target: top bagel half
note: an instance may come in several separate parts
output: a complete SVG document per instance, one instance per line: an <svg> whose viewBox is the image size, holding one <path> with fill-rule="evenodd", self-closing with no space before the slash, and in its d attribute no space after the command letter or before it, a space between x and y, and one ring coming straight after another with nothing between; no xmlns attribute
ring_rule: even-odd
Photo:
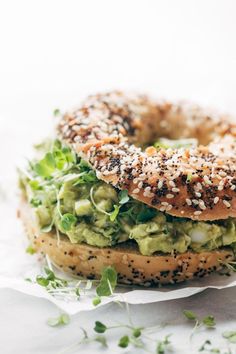
<svg viewBox="0 0 236 354"><path fill-rule="evenodd" d="M221 116L204 110L197 106L184 103L175 104L164 102L154 102L145 96L137 95L127 95L118 91L89 97L77 110L64 115L58 126L58 130L61 137L65 142L69 143L78 154L89 163L96 172L98 178L120 189L126 189L132 197L159 210L178 217L184 217L199 220L210 220L225 219L229 217L236 217L236 124L229 116ZM174 148L153 148L152 143L161 136L171 139L196 138L198 142L198 146Z"/></svg>

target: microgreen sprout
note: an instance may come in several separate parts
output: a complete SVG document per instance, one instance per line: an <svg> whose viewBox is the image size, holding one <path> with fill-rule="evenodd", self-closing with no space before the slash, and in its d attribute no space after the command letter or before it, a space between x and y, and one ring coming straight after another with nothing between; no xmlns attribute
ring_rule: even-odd
<svg viewBox="0 0 236 354"><path fill-rule="evenodd" d="M128 347L130 340L129 336L125 335L119 339L118 346L122 348L124 348Z"/></svg>
<svg viewBox="0 0 236 354"><path fill-rule="evenodd" d="M66 313L63 313L56 318L51 318L47 320L47 324L52 327L61 326L69 324L70 320L69 314L68 316Z"/></svg>
<svg viewBox="0 0 236 354"><path fill-rule="evenodd" d="M50 232L51 231L53 227L54 221L52 220L50 224L43 226L40 230L41 232L46 233ZM57 231L57 228L56 229Z"/></svg>
<svg viewBox="0 0 236 354"><path fill-rule="evenodd" d="M158 354L165 354L167 349L168 349L169 345L170 347L171 341L170 342L169 337L172 335L170 334L166 336L165 336L164 340L160 341L159 340L157 345L156 352Z"/></svg>
<svg viewBox="0 0 236 354"><path fill-rule="evenodd" d="M129 201L128 191L127 190L123 190L119 192L118 196L119 200L119 204L118 205L114 205L114 209L110 214L110 219L112 222L115 221L119 213L121 207Z"/></svg>
<svg viewBox="0 0 236 354"><path fill-rule="evenodd" d="M61 115L61 113L60 109L56 108L53 112L53 114L56 118L57 117Z"/></svg>
<svg viewBox="0 0 236 354"><path fill-rule="evenodd" d="M36 252L36 250L32 247L31 243L26 249L26 253L30 254L31 255L35 254Z"/></svg>
<svg viewBox="0 0 236 354"><path fill-rule="evenodd" d="M62 147L60 141L56 140L53 144L51 151L46 153L44 157L35 164L32 167L33 171L39 176L45 179L48 179L53 178L56 172L64 170L65 171L67 171L76 161L76 157L72 150L67 147Z"/></svg>
<svg viewBox="0 0 236 354"><path fill-rule="evenodd" d="M213 346L210 340L208 338L201 346L198 350L198 352L201 352L215 354L233 354L232 350L228 347L227 349L221 349L218 347Z"/></svg>
<svg viewBox="0 0 236 354"><path fill-rule="evenodd" d="M98 296L94 298L93 301L93 305L96 306L100 304L101 302L101 298Z"/></svg>
<svg viewBox="0 0 236 354"><path fill-rule="evenodd" d="M44 270L44 274L38 275L34 281L32 279L32 282L36 283L41 286L44 287L49 294L55 297L69 301L74 301L79 300L80 296L81 296L81 292L85 293L87 284L90 286L91 281L86 279L74 280L69 280L61 278L55 275L54 271L45 266Z"/></svg>
<svg viewBox="0 0 236 354"><path fill-rule="evenodd" d="M100 280L78 279L64 279L56 275L53 270L49 259L47 258L48 263L48 267L45 267L43 274L38 275L35 280L27 278L27 280L37 284L45 288L47 292L51 295L55 297L69 301L75 301L79 300L81 295L86 293L91 290L93 286L96 286L96 291L97 295L92 301L94 306L100 305L101 301L101 297L109 296L112 295L117 284L117 274L114 268L110 266L103 269Z"/></svg>
<svg viewBox="0 0 236 354"><path fill-rule="evenodd" d="M109 212L106 211L100 208L96 203L93 196L94 190L94 186L92 186L92 187L90 190L90 198L95 208L100 212L109 216L110 220L110 221L114 222L117 218L118 215L120 211L120 208L129 201L129 198L127 190L123 190L118 193L119 204L114 204L113 209L113 211Z"/></svg>
<svg viewBox="0 0 236 354"><path fill-rule="evenodd" d="M187 176L186 182L189 183L190 183L193 177L194 176L190 173L188 173Z"/></svg>
<svg viewBox="0 0 236 354"><path fill-rule="evenodd" d="M118 329L123 330L123 333L116 339L117 346L123 349L129 348L131 353L135 350L131 348L140 348L149 353L166 354L173 351L173 345L170 339L172 334L165 335L163 339L157 338L156 337L157 330L164 326L142 327L134 325L130 315L129 306L127 302L124 303L116 302L122 308L126 308L127 316L128 320L127 323L121 323L109 325L98 320L95 321L93 329L95 333L90 335L87 329L81 328L83 335L82 339L78 342L64 350L60 352L61 354L66 352L67 350L75 347L81 344L99 342L102 346L107 348L109 344L108 339L108 332L112 332ZM197 322L204 328L210 328L215 326L214 317L210 315L206 316L201 319L192 311L188 310L184 310L184 315L188 320ZM211 341L208 339L199 347L198 352L201 352L215 354L233 354L233 353L229 346L227 349L221 349L212 345ZM221 335L231 343L235 343L236 339L236 331L226 331ZM151 337L149 333L155 333L155 338ZM155 349L153 350L153 345Z"/></svg>
<svg viewBox="0 0 236 354"><path fill-rule="evenodd" d="M142 342L139 338L142 334L143 327L135 327L131 324L121 324L110 326L108 326L103 323L99 321L95 321L94 331L97 333L101 334L102 333L103 334L109 330L111 330L119 328L123 328L129 331L130 331L129 335L126 334L121 337L118 342L118 346L122 348L126 348L131 342L134 346L143 347L144 347Z"/></svg>
<svg viewBox="0 0 236 354"><path fill-rule="evenodd" d="M183 313L186 318L191 321L194 321L195 323L190 338L191 339L195 332L200 328L204 326L207 328L214 328L216 324L215 321L214 317L212 315L208 315L199 320L198 316L192 311L188 310L184 310Z"/></svg>
<svg viewBox="0 0 236 354"><path fill-rule="evenodd" d="M219 263L227 270L230 272L236 272L236 262L234 261L223 261L220 259L219 258Z"/></svg>
<svg viewBox="0 0 236 354"><path fill-rule="evenodd" d="M104 324L103 322L96 320L93 329L96 335L89 335L87 331L83 328L81 328L83 334L82 338L77 345L88 343L97 342L101 343L103 347L108 347L107 332L114 331L112 330L120 329L124 331L122 335L117 339L117 346L123 349L132 346L136 348L140 348L148 352L153 353L147 349L147 345L149 342L155 345L155 352L158 354L164 354L170 345L169 335L165 336L163 340L157 340L147 335L151 331L156 333L157 327L151 327L147 328L135 326L130 319L130 315L128 309L128 305L126 302L125 306L127 311L128 319L128 323L111 325ZM120 302L119 304L123 309L123 306ZM64 353L64 351L60 353Z"/></svg>
<svg viewBox="0 0 236 354"><path fill-rule="evenodd" d="M92 186L90 190L90 198L92 202L92 203L96 209L100 212L109 216L112 215L108 212L107 212L98 206L95 201L93 196L94 190L94 186Z"/></svg>
<svg viewBox="0 0 236 354"><path fill-rule="evenodd" d="M222 336L227 339L230 343L236 343L236 331L226 331L224 332L223 332Z"/></svg>
<svg viewBox="0 0 236 354"><path fill-rule="evenodd" d="M99 297L104 296L108 296L112 295L117 284L117 274L114 268L110 266L109 266L105 268L104 268L101 275L101 279L99 284L96 289L96 292Z"/></svg>
<svg viewBox="0 0 236 354"><path fill-rule="evenodd" d="M77 219L74 215L70 213L65 213L67 214L62 215L60 222L60 226L62 230L66 232L66 231L70 231L75 224L76 224L77 220Z"/></svg>

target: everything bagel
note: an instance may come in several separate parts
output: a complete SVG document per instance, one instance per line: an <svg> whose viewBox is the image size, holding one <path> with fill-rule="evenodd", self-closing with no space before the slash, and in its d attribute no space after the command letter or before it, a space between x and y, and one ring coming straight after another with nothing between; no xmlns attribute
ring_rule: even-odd
<svg viewBox="0 0 236 354"><path fill-rule="evenodd" d="M91 96L77 111L65 115L59 126L59 131L63 140L73 145L74 149L96 170L98 178L120 189L127 189L130 195L134 198L157 209L178 217L185 217L198 220L212 220L223 219L236 216L236 125L231 122L229 118L224 116L210 115L198 107L181 104L177 105L166 103L154 103L145 97L139 96L130 97L118 92L103 95ZM162 149L157 150L152 146L143 151L136 144L143 146L152 143L159 137L163 136L171 139L196 138L201 145L194 148Z"/></svg>
<svg viewBox="0 0 236 354"><path fill-rule="evenodd" d="M48 254L53 263L68 272L94 279L99 277L104 266L112 265L117 269L119 283L149 285L164 283L173 283L204 276L228 266L235 260L236 240L236 124L232 117L217 114L187 103L174 104L163 101L154 101L143 95L129 95L116 91L88 97L79 108L60 117L57 127L57 139L48 141L41 145L38 155L20 175L22 197L19 214L23 221L32 246L38 252Z"/></svg>

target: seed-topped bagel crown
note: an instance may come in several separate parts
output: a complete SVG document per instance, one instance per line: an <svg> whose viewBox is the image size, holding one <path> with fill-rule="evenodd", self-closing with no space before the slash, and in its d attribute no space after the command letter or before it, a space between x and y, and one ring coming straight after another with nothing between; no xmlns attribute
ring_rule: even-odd
<svg viewBox="0 0 236 354"><path fill-rule="evenodd" d="M63 140L70 144L96 171L98 178L120 189L127 189L132 197L169 214L176 216L200 220L215 220L236 216L236 126L230 117L218 115L207 111L195 105L184 103L173 104L162 101L156 102L143 95L128 95L116 91L110 93L91 96L83 103L81 107L73 112L65 114L58 127L59 133ZM157 147L149 146L144 151L141 147L151 144L160 137L165 137L173 139L196 138L198 142L198 146L182 147Z"/></svg>

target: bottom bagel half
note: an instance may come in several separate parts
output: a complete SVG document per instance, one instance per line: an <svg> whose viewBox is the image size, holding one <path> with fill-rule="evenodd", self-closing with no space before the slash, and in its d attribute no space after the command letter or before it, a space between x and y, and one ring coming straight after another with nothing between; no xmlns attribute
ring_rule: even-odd
<svg viewBox="0 0 236 354"><path fill-rule="evenodd" d="M142 255L134 241L130 240L111 247L101 248L92 246L85 244L72 244L67 237L60 235L60 239L58 240L55 230L48 233L42 233L38 227L34 219L31 208L25 200L22 199L19 210L19 215L22 220L29 238L35 251L43 254L48 255L53 264L64 271L80 277L85 277L91 279L99 279L102 271L106 266L113 265L117 273L119 283L149 286L157 284L177 283L194 278L201 278L214 272L220 271L224 265L230 262L235 258L232 249L226 247L211 251L206 251L199 253L191 252L167 254L160 254L156 253L151 256Z"/></svg>

